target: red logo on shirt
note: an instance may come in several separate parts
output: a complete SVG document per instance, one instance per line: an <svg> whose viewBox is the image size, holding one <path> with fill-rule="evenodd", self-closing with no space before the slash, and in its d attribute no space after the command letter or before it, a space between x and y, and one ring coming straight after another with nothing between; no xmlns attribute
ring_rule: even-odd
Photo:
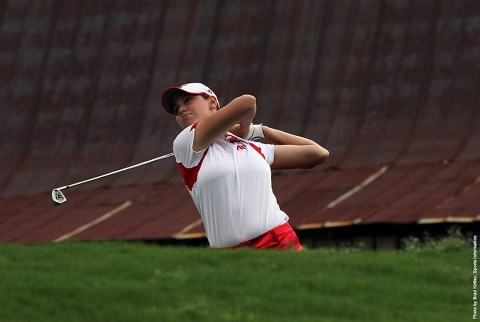
<svg viewBox="0 0 480 322"><path fill-rule="evenodd" d="M241 150L245 150L247 148L246 145L242 144L238 144L236 149L238 150L236 151Z"/></svg>

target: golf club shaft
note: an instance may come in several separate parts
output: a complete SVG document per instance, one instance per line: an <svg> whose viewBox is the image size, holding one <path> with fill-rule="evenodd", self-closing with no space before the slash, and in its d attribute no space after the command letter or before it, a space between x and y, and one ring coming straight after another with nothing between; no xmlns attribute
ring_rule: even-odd
<svg viewBox="0 0 480 322"><path fill-rule="evenodd" d="M160 160L168 158L174 155L174 153L170 153L156 158L145 161L131 166L114 171L95 177L78 182L68 185L61 187L55 189L59 190L63 190L86 183L106 177L115 174L139 167L146 164L154 162Z"/></svg>

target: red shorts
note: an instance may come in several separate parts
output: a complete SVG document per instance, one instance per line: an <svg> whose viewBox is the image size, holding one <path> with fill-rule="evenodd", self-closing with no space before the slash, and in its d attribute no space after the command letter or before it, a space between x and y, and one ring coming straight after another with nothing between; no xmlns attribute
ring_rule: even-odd
<svg viewBox="0 0 480 322"><path fill-rule="evenodd" d="M289 249L302 250L303 248L296 234L288 222L285 223L270 230L257 237L247 241L242 242L234 248L249 247L259 249L275 249L282 250Z"/></svg>

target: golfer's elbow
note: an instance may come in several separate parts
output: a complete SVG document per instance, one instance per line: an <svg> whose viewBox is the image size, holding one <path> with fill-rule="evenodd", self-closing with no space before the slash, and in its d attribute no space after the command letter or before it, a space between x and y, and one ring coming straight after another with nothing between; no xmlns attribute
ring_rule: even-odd
<svg viewBox="0 0 480 322"><path fill-rule="evenodd" d="M239 97L239 98L241 101L241 106L243 106L244 112L249 115L255 115L256 111L256 100L255 96L246 94Z"/></svg>
<svg viewBox="0 0 480 322"><path fill-rule="evenodd" d="M328 159L329 155L329 151L321 146L317 144L310 146L309 160L307 168L313 168L323 163Z"/></svg>

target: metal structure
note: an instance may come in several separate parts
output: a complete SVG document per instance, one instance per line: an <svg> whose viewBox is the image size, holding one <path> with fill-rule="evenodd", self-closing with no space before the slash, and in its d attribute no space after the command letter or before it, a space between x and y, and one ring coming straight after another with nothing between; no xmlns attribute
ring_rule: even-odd
<svg viewBox="0 0 480 322"><path fill-rule="evenodd" d="M301 230L386 223L478 222L480 211L480 63L480 2L467 0L383 1L290 1L286 0L180 1L9 1L0 4L0 133L0 242L44 243L66 236L71 239L166 239L204 236L202 225L172 160L102 179L71 192L68 204L54 208L50 200L51 189L65 182L75 182L171 151L173 139L180 129L158 104L163 87L199 80L214 89L223 104L238 95L249 92L257 97L258 109L256 121L314 139L330 150L331 157L325 165L314 170L276 172L273 185L282 208L290 215L292 225Z"/></svg>

